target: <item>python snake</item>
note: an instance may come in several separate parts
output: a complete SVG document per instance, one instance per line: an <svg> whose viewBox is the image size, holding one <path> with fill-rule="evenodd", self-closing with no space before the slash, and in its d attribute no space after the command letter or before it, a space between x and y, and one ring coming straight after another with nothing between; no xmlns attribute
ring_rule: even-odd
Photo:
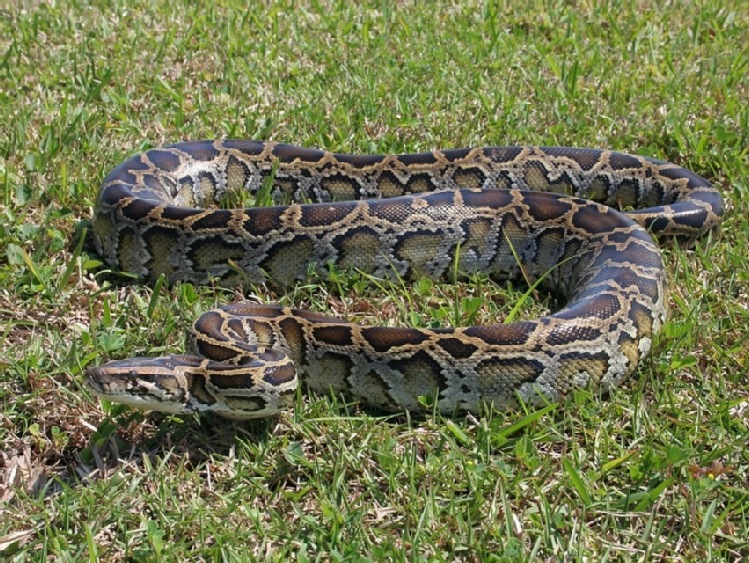
<svg viewBox="0 0 749 563"><path fill-rule="evenodd" d="M96 249L112 267L153 281L163 275L171 282L240 284L267 282L284 288L306 277L312 267L324 276L330 266L384 276L441 278L453 272L484 272L497 280L539 280L567 301L561 310L535 320L480 326L430 329L364 326L285 306L238 303L205 313L195 322L190 340L194 354L117 360L87 370L85 381L93 392L112 401L174 414L207 411L234 418L266 417L289 405L300 381L313 391L343 393L386 411L424 409L424 396L445 413L560 401L576 388L591 388L605 393L630 375L650 350L653 336L666 321L666 275L660 254L649 233L693 239L719 224L723 215L723 199L707 180L671 163L605 150L571 148L507 147L442 150L406 155L343 155L270 141L194 141L147 151L124 162L107 176L98 194L93 220ZM267 187L275 201L316 202L243 209L219 209L215 205L234 190L244 189L256 195ZM626 215L611 208L630 209Z"/></svg>

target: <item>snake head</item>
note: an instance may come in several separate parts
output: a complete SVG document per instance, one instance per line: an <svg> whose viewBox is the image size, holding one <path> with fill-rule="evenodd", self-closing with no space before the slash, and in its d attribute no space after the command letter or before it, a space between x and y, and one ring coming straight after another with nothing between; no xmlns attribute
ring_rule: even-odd
<svg viewBox="0 0 749 563"><path fill-rule="evenodd" d="M178 414L185 414L199 410L191 407L191 392L196 377L202 377L201 369L202 359L194 356L173 356L160 357L135 357L122 360L111 361L100 366L88 368L84 381L89 390L102 398L136 408Z"/></svg>
<svg viewBox="0 0 749 563"><path fill-rule="evenodd" d="M87 369L84 382L89 389L103 399L141 409L174 414L189 414L197 412L211 412L228 418L243 419L266 417L274 414L291 403L298 383L296 371L287 356L270 350L259 350L257 354L252 355L234 363L221 362L197 356L177 355L158 357L137 357L111 361L100 366Z"/></svg>

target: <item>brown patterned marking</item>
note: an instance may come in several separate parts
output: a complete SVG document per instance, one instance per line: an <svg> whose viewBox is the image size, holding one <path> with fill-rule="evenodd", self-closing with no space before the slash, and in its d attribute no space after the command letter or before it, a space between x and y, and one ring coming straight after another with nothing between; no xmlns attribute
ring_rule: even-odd
<svg viewBox="0 0 749 563"><path fill-rule="evenodd" d="M157 209L159 205L158 202L154 202L141 199L132 199L128 200L125 200L121 207L121 212L124 217L133 221L141 221L152 213L154 209Z"/></svg>
<svg viewBox="0 0 749 563"><path fill-rule="evenodd" d="M642 168L641 160L636 157L620 153L611 153L611 154L608 160L611 167L615 170L638 169Z"/></svg>
<svg viewBox="0 0 749 563"><path fill-rule="evenodd" d="M332 325L330 326L321 326L312 328L312 334L315 340L322 342L330 346L339 346L344 347L354 344L353 332L353 327L345 325Z"/></svg>
<svg viewBox="0 0 749 563"><path fill-rule="evenodd" d="M522 345L526 343L537 327L536 323L528 321L524 322L517 322L509 324L503 324L469 327L463 330L465 336L478 338L491 345Z"/></svg>
<svg viewBox="0 0 749 563"><path fill-rule="evenodd" d="M367 205L366 214L376 220L381 220L398 225L402 225L413 214L412 210L406 202L410 203L412 198L398 198L386 200L373 200ZM401 205L387 205L393 202L401 202Z"/></svg>
<svg viewBox="0 0 749 563"><path fill-rule="evenodd" d="M201 339L216 342L227 343L233 340L228 331L232 331L236 334L247 335L247 331L244 325L243 319L236 315L227 316L225 312L228 309L216 309L203 313L193 324L193 331L199 335Z"/></svg>
<svg viewBox="0 0 749 563"><path fill-rule="evenodd" d="M277 201L274 196L274 202L282 204L288 204L293 200L298 184L297 178L293 176L286 178L278 172L273 179L272 187L274 192L278 192L282 195ZM261 173L261 182L264 184L270 176L270 173ZM318 201L315 194L310 194L310 201Z"/></svg>
<svg viewBox="0 0 749 563"><path fill-rule="evenodd" d="M293 317L282 318L278 323L281 332L284 336L291 351L292 358L296 361L307 356L307 342L301 325L299 321Z"/></svg>
<svg viewBox="0 0 749 563"><path fill-rule="evenodd" d="M617 201L624 206L640 206L640 200L641 186L639 181L634 179L630 180L624 180L617 182Z"/></svg>
<svg viewBox="0 0 749 563"><path fill-rule="evenodd" d="M174 180L168 181L164 178L151 174L147 174L142 177L141 181L147 189L138 193L138 198L159 203L165 203L164 198L155 194L168 192L168 187L174 185Z"/></svg>
<svg viewBox="0 0 749 563"><path fill-rule="evenodd" d="M666 191L666 187L658 181L652 181L651 184L650 190L646 191L640 190L638 195L640 196L639 201L628 205L630 207L649 207L658 205L667 198Z"/></svg>
<svg viewBox="0 0 749 563"><path fill-rule="evenodd" d="M450 149L442 151L442 155L447 162L454 162L466 158L470 153L472 149L464 148L458 149ZM504 158L500 160L505 160Z"/></svg>
<svg viewBox="0 0 749 563"><path fill-rule="evenodd" d="M648 270L642 270L632 271L632 266L608 264L607 274L599 272L592 273L590 277L586 279L587 284L594 291L595 286L606 285L610 287L618 287L624 289L633 289L650 298L655 298L659 295L661 290L658 280L651 279L642 273ZM651 271L658 269L659 265L648 266ZM605 264L607 263L599 259L597 259L596 264Z"/></svg>
<svg viewBox="0 0 749 563"><path fill-rule="evenodd" d="M267 367L263 373L263 380L267 383L278 386L295 380L297 376L296 368L290 363L287 364ZM254 388L255 384L253 381L252 385Z"/></svg>
<svg viewBox="0 0 749 563"><path fill-rule="evenodd" d="M416 329L400 327L363 327L361 331L362 336L371 347L377 352L386 352L394 348L398 348L404 346L417 346L428 338L423 332Z"/></svg>
<svg viewBox="0 0 749 563"><path fill-rule="evenodd" d="M311 228L325 226L329 227L346 219L356 208L356 203L347 202L334 204L326 203L320 203L302 206L299 225L304 228Z"/></svg>
<svg viewBox="0 0 749 563"><path fill-rule="evenodd" d="M593 234L608 233L618 228L622 228L622 216L621 214L607 208L588 206L578 207L575 213L571 217L571 221L573 226L587 233Z"/></svg>
<svg viewBox="0 0 749 563"><path fill-rule="evenodd" d="M221 141L222 148L240 151L243 155L253 159L263 153L268 148L269 142L253 140L246 139L231 139ZM213 142L209 141L210 147L213 148Z"/></svg>
<svg viewBox="0 0 749 563"><path fill-rule="evenodd" d="M592 283L603 282L609 281L611 285L615 284L622 289L634 289L653 299L659 296L660 290L659 284L654 280L647 279L640 273L624 268L617 268L617 271L613 271L611 277L605 278L599 275L591 279Z"/></svg>
<svg viewBox="0 0 749 563"><path fill-rule="evenodd" d="M178 207L199 208L204 203L197 200L192 188L192 179L188 179L183 182L181 180L174 193L173 201L168 203Z"/></svg>
<svg viewBox="0 0 749 563"><path fill-rule="evenodd" d="M718 191L713 188L710 182L690 171L675 166L670 168L663 168L659 172L662 177L676 181L686 181L691 189L700 188L699 190L691 191L687 192L683 191L679 194L681 197L670 199L667 203L672 203L677 200L682 202L695 201L710 201L713 212L719 217L722 217L724 211L723 204L723 199ZM686 218L689 219L689 214L685 214Z"/></svg>
<svg viewBox="0 0 749 563"><path fill-rule="evenodd" d="M198 215L196 217L191 223L191 228L196 231L204 231L208 232L218 230L226 230L228 225L234 216L233 212L229 210L219 209L214 209L209 211L205 211Z"/></svg>
<svg viewBox="0 0 749 563"><path fill-rule="evenodd" d="M407 166L416 166L417 169L419 165L431 165L436 163L437 161L433 153L429 152L425 152L421 153L416 153L404 155L400 156L398 160Z"/></svg>
<svg viewBox="0 0 749 563"><path fill-rule="evenodd" d="M595 341L602 336L601 330L593 327L564 324L560 324L552 328L546 341L553 345L563 345L573 341L578 341L582 343Z"/></svg>
<svg viewBox="0 0 749 563"><path fill-rule="evenodd" d="M153 149L148 151L146 155L149 161L158 169L169 172L176 170L181 165L183 161L180 155L172 150L164 149Z"/></svg>
<svg viewBox="0 0 749 563"><path fill-rule="evenodd" d="M251 318L249 321L249 330L254 335L257 345L263 347L273 346L277 345L278 341L277 333L272 324L264 321L258 321Z"/></svg>
<svg viewBox="0 0 749 563"><path fill-rule="evenodd" d="M627 359L627 366L625 371L618 376L622 379L633 371L639 362L642 354L641 353L640 346L638 340L633 339L630 337L626 337L624 333L622 333L617 343L621 352Z"/></svg>
<svg viewBox="0 0 749 563"><path fill-rule="evenodd" d="M596 262L602 264L607 261L611 261L612 264L621 264L621 252L619 245L609 244L608 245L604 245L597 250ZM613 243L620 240L622 244L629 244L633 237L626 237L619 236L624 233L615 233L608 237L608 241ZM631 266L628 264L622 264L624 267Z"/></svg>
<svg viewBox="0 0 749 563"><path fill-rule="evenodd" d="M109 217L110 213L105 213L100 211L95 213L92 218L93 220L93 228L107 237L107 242L117 235L116 227ZM111 247L108 247L106 251L107 255ZM125 231L124 227L121 231Z"/></svg>
<svg viewBox="0 0 749 563"><path fill-rule="evenodd" d="M111 208L121 206L128 198L133 197L133 192L129 184L136 183L136 177L130 173L124 172L122 180L110 183L105 190L101 191L98 197L98 206Z"/></svg>
<svg viewBox="0 0 749 563"><path fill-rule="evenodd" d="M448 209L456 205L456 192L452 190L445 190L443 191L438 191L422 197L412 199L411 207L418 209L435 210ZM439 217L445 214L444 212L440 213L439 212L435 215ZM415 206L413 205L418 202Z"/></svg>
<svg viewBox="0 0 749 563"><path fill-rule="evenodd" d="M242 341L246 341L247 337L245 330L245 325L239 318L235 317L231 317L226 320L227 333L227 337Z"/></svg>
<svg viewBox="0 0 749 563"><path fill-rule="evenodd" d="M576 209L573 201L564 198L548 197L548 194L542 194L534 192L528 192L524 198L528 201L527 209L529 213L534 219L540 223L547 223L561 218L570 213Z"/></svg>
<svg viewBox="0 0 749 563"><path fill-rule="evenodd" d="M197 352L204 357L208 358L217 362L229 361L235 359L237 355L237 351L227 346L225 342L213 340L197 339L195 342L194 346Z"/></svg>
<svg viewBox="0 0 749 563"><path fill-rule="evenodd" d="M527 234L523 227L521 219L512 214L508 213L502 217L501 226L502 226L493 263L493 270L504 274L504 279L517 277L520 273L520 267L515 258L516 254L522 256L523 251L529 244L532 246L532 239Z"/></svg>
<svg viewBox="0 0 749 563"><path fill-rule="evenodd" d="M161 218L167 221L182 222L190 220L193 217L204 213L204 211L193 208L180 207L171 205L166 205L161 210Z"/></svg>
<svg viewBox="0 0 749 563"><path fill-rule="evenodd" d="M123 185L129 192L131 187L137 185L139 176L140 178L143 172L151 169L151 165L139 157L135 157L117 167L113 171L108 177L109 180L105 179L104 185L108 188L117 184ZM99 195L105 195L101 190Z"/></svg>
<svg viewBox="0 0 749 563"><path fill-rule="evenodd" d="M555 313L555 317L564 320L570 320L599 319L606 320L611 319L619 313L620 309L620 302L617 296L604 294L597 294L583 302L576 302L574 306Z"/></svg>
<svg viewBox="0 0 749 563"><path fill-rule="evenodd" d="M212 405L216 403L216 400L212 393L207 388L207 375L203 376L197 375L191 378L191 382L189 390L191 396L202 404L207 405Z"/></svg>
<svg viewBox="0 0 749 563"><path fill-rule="evenodd" d="M340 154L338 153L332 156L339 162L348 164L356 168L367 168L374 167L384 161L386 157L382 155L362 155Z"/></svg>
<svg viewBox="0 0 749 563"><path fill-rule="evenodd" d="M597 201L603 201L608 204L613 202L607 202L607 196L610 190L610 183L606 177L602 176L603 177L598 177L591 181L589 188L585 192L579 195L586 198Z"/></svg>
<svg viewBox="0 0 749 563"><path fill-rule="evenodd" d="M552 156L558 156L572 159L582 170L591 170L596 164L600 163L602 151L594 149L576 149L570 150L565 148L553 147L542 147L543 151Z"/></svg>
<svg viewBox="0 0 749 563"><path fill-rule="evenodd" d="M272 319L277 319L282 312L282 308L278 305L272 304L262 304L246 302L239 302L223 306L218 312L225 313L239 317L245 317L252 321L257 318Z"/></svg>
<svg viewBox="0 0 749 563"><path fill-rule="evenodd" d="M322 323L327 324L333 321L344 324L351 324L346 321L335 319L323 314L311 311L298 309L291 309L290 312L293 316L301 318L309 322L310 325L317 323Z"/></svg>
<svg viewBox="0 0 749 563"><path fill-rule="evenodd" d="M462 200L467 207L476 208L487 208L503 210L515 203L513 192L502 190L483 190L475 191L469 190L461 192Z"/></svg>
<svg viewBox="0 0 749 563"><path fill-rule="evenodd" d="M277 158L280 163L287 164L298 162L308 162L312 163L317 162L323 159L326 153L317 149L304 148L280 143L274 146L271 153Z"/></svg>
<svg viewBox="0 0 749 563"><path fill-rule="evenodd" d="M444 337L437 340L437 344L444 350L453 357L459 359L463 359L471 357L478 349L476 345L464 342L460 339L456 337Z"/></svg>
<svg viewBox="0 0 749 563"><path fill-rule="evenodd" d="M213 141L198 141L187 146L183 143L171 146L167 148L180 150L186 152L193 160L208 162L220 157L221 153L214 145Z"/></svg>
<svg viewBox="0 0 749 563"><path fill-rule="evenodd" d="M476 370L488 376L487 383L491 383L491 378L497 378L502 377L505 381L501 383L494 382L495 385L506 386L508 378L516 383L521 382L532 382L538 379L544 369L544 365L541 361L528 358L514 357L516 358L489 358L478 363Z"/></svg>
<svg viewBox="0 0 749 563"><path fill-rule="evenodd" d="M210 383L213 388L239 390L249 390L257 387L256 376L243 365L241 369L233 365L227 365L216 362L209 363L210 379ZM275 366L271 366L271 371Z"/></svg>
<svg viewBox="0 0 749 563"><path fill-rule="evenodd" d="M244 232L251 233L258 238L270 235L281 228L280 217L280 208L267 207L265 208L256 208L248 209L245 215L245 219L243 223Z"/></svg>
<svg viewBox="0 0 749 563"><path fill-rule="evenodd" d="M535 262L539 264L555 264L559 263L562 256L574 256L574 253L566 252L564 242L568 239L564 227L552 227L546 228L536 237L536 244L537 248Z"/></svg>

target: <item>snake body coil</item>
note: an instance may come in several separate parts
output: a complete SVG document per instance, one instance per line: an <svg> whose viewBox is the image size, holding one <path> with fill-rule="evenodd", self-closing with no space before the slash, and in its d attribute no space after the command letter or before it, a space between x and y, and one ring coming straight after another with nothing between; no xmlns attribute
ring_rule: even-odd
<svg viewBox="0 0 749 563"><path fill-rule="evenodd" d="M500 409L524 401L534 404L561 400L574 389L588 387L605 391L624 380L650 351L652 336L666 320L666 276L658 249L647 231L692 239L721 223L723 199L705 179L670 163L603 150L567 148L505 147L446 150L419 154L376 156L343 155L264 141L200 141L151 150L127 160L106 178L97 199L93 222L97 249L112 267L152 280L164 275L172 282L272 283L284 287L304 278L312 267L324 275L329 265L387 276L440 278L454 271L487 273L495 279L539 279L567 300L563 309L541 319L504 324L436 329L369 327L286 307L240 303L205 313L195 323L190 341L196 355L121 359L87 371L86 382L95 393L114 401L165 412L211 411L235 418L265 417L288 405L299 381L317 392L342 392L383 410L421 410L420 396L431 397L442 412L475 411L488 403ZM274 200L313 201L317 203L229 210L210 207L233 190L244 189L256 194L268 185ZM627 216L611 208L632 209Z"/></svg>

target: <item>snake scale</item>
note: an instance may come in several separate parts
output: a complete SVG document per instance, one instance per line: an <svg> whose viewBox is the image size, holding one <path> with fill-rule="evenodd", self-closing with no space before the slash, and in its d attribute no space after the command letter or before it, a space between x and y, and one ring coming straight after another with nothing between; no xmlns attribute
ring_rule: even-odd
<svg viewBox="0 0 749 563"><path fill-rule="evenodd" d="M117 360L86 370L86 386L103 398L141 408L173 413L212 412L234 418L266 417L289 405L300 382L318 393L340 392L384 411L423 410L426 396L445 414L562 400L576 388L590 388L604 393L624 380L650 351L653 337L666 320L666 275L659 251L649 233L693 239L721 223L723 199L708 181L672 163L605 150L556 147L490 147L395 155L346 155L266 141L228 140L188 142L148 151L130 158L107 176L98 194L93 221L96 248L111 267L152 281L163 275L171 282L239 284L269 282L284 288L306 277L312 268L324 276L330 266L384 276L443 278L453 272L484 272L496 280L539 280L565 300L562 309L536 320L439 329L365 326L283 306L238 303L204 313L195 323L189 340L194 354ZM221 209L216 206L228 193L242 188L255 195L267 188L274 201L311 202L242 209Z"/></svg>

